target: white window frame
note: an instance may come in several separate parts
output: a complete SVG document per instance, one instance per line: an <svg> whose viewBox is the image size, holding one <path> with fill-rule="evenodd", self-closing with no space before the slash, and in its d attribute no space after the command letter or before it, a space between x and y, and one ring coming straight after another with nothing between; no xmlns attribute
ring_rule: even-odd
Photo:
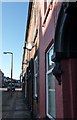
<svg viewBox="0 0 77 120"><path fill-rule="evenodd" d="M37 79L38 79L38 68L36 68L36 66L38 67L38 57L36 56L34 60L34 97L37 97ZM37 64L37 65L36 65ZM37 69L37 70L36 70Z"/></svg>
<svg viewBox="0 0 77 120"><path fill-rule="evenodd" d="M50 119L53 118L48 112L48 106L49 108L48 103L48 89L49 91L48 86L48 76L51 72L52 74L53 66L49 71L48 68L48 54L51 49L53 49L54 43L48 51L47 50L46 57L46 113L47 115ZM55 93L55 89L50 89L50 91L54 91ZM53 54L52 53L52 55L53 55ZM54 82L55 82L55 81L54 80Z"/></svg>

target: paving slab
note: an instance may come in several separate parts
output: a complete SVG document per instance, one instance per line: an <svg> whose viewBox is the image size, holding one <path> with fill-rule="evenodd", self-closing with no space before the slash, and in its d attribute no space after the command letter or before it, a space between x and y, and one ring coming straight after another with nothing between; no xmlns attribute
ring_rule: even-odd
<svg viewBox="0 0 77 120"><path fill-rule="evenodd" d="M9 120L14 119L15 120L16 119L17 120L17 118L22 120L22 119L26 120L30 119L28 120L32 120L31 117L31 113L28 108L26 102L26 101L22 92L18 91L16 93L15 91L11 97L9 92L3 92L2 102L3 100L2 105L2 120L6 120L11 119Z"/></svg>

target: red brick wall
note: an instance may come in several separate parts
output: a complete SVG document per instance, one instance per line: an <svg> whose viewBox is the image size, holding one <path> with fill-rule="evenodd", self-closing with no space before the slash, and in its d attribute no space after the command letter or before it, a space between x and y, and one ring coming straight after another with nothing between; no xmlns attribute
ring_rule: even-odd
<svg viewBox="0 0 77 120"><path fill-rule="evenodd" d="M64 117L67 118L77 118L77 97L76 93L77 89L77 71L76 73L77 69L76 71L77 67L77 59L67 59L62 61L62 66L63 72L62 79L63 93L63 103Z"/></svg>
<svg viewBox="0 0 77 120"><path fill-rule="evenodd" d="M48 16L48 20L47 21L46 26L42 27L42 22L41 13L40 16L39 35L39 41L40 39L39 48L39 118L44 118L46 115L46 73L45 68L46 68L45 64L46 66L45 61L46 63L45 58L47 49L51 46L53 42L52 42L54 38L55 31L54 17L54 14L55 10L54 8L54 13L51 9ZM63 103L62 98L62 86L59 86L57 82L56 83L56 110L57 110L56 112L57 118L62 118L63 116L63 108L62 104L63 106L62 101ZM59 14L58 13L60 9L61 4L59 3L56 8L57 10L57 15ZM56 20L57 19L58 16L55 17L57 18L55 18ZM55 24L56 22L56 21L55 19Z"/></svg>

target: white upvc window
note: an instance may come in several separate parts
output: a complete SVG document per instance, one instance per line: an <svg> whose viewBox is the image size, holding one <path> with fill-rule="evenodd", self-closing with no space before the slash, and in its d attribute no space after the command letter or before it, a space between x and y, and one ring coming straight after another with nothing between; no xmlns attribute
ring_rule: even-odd
<svg viewBox="0 0 77 120"><path fill-rule="evenodd" d="M52 119L56 118L56 111L55 98L55 78L53 74L52 73L53 67L54 69L54 64L56 64L52 61L53 51L53 47L54 49L53 44L52 46L48 51L46 54L46 110L47 116L50 118L54 118Z"/></svg>
<svg viewBox="0 0 77 120"><path fill-rule="evenodd" d="M34 96L37 97L37 86L38 74L38 57L36 56L34 60Z"/></svg>

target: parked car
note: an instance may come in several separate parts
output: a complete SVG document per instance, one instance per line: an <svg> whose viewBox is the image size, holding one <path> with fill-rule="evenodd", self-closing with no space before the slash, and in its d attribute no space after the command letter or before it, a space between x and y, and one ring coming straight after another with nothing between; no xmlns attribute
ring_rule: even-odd
<svg viewBox="0 0 77 120"><path fill-rule="evenodd" d="M8 85L7 87L7 91L10 91L11 89L11 85ZM12 85L12 91L15 91L15 85Z"/></svg>
<svg viewBox="0 0 77 120"><path fill-rule="evenodd" d="M12 91L15 91L15 85L12 85Z"/></svg>
<svg viewBox="0 0 77 120"><path fill-rule="evenodd" d="M3 88L7 88L7 85L3 84L2 87Z"/></svg>
<svg viewBox="0 0 77 120"><path fill-rule="evenodd" d="M7 87L7 91L10 91L11 90L11 86L9 84Z"/></svg>
<svg viewBox="0 0 77 120"><path fill-rule="evenodd" d="M20 83L15 83L15 87L18 88L22 87L21 86Z"/></svg>
<svg viewBox="0 0 77 120"><path fill-rule="evenodd" d="M2 88L5 88L5 85L3 83Z"/></svg>

